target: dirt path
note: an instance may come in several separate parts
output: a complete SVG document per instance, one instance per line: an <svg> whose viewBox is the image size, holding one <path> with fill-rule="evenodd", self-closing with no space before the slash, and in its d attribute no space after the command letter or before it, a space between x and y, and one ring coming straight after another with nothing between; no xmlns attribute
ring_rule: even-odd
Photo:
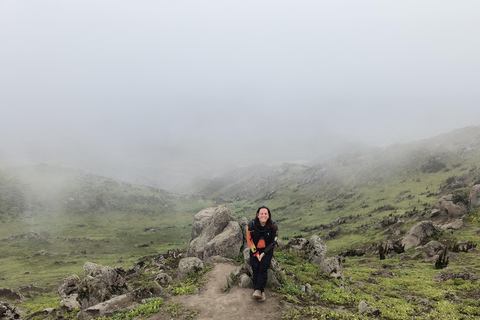
<svg viewBox="0 0 480 320"><path fill-rule="evenodd" d="M214 266L213 270L208 273L209 277L204 290L201 290L199 294L179 296L175 296L168 300L167 303L177 301L189 309L198 311L198 314L193 318L196 320L216 319L221 320L227 319L232 320L251 320L256 315L262 314L260 318L281 319L282 309L280 301L270 295L270 290L265 290L267 298L266 302L259 302L251 297L254 289L245 289L237 287L233 287L227 292L223 292L222 288L226 283L226 275L235 270L235 266L230 264L220 263ZM153 316L150 320L160 320L160 318Z"/></svg>

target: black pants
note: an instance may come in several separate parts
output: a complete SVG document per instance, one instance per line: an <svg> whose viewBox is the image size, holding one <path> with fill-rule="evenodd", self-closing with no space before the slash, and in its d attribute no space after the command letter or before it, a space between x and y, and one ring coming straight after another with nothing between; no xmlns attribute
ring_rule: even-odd
<svg viewBox="0 0 480 320"><path fill-rule="evenodd" d="M250 250L250 263L252 268L253 274L253 282L254 290L259 290L263 292L267 282L267 271L271 263L271 260L273 256L273 250L265 254L265 255L260 262L257 258L258 257L254 257L252 252ZM260 254L264 251L260 249L259 252Z"/></svg>

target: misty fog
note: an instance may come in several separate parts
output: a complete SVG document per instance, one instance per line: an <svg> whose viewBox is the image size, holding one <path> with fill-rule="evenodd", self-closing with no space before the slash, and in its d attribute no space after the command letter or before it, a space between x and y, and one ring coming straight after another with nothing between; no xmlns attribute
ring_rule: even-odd
<svg viewBox="0 0 480 320"><path fill-rule="evenodd" d="M426 138L459 128L480 123L480 38L479 1L426 1L418 2L346 1L247 1L237 2L213 1L141 1L68 2L54 1L0 1L0 163L1 167L32 163L48 163L78 168L131 181L173 179L180 177L207 176L228 168L256 163L309 162L346 147L384 146ZM160 181L149 182L162 186Z"/></svg>

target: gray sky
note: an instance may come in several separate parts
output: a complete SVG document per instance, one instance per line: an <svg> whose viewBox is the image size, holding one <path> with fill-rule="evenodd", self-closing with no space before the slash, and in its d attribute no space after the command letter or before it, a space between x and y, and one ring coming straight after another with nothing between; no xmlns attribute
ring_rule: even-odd
<svg viewBox="0 0 480 320"><path fill-rule="evenodd" d="M52 153L57 159L97 155L105 161L120 157L148 157L146 150L162 150L149 159L156 163L179 157L186 161L216 157L268 153L281 160L313 157L340 143L354 141L380 146L426 138L458 128L480 124L480 1L107 1L0 1L0 156L7 159L13 155L36 159Z"/></svg>

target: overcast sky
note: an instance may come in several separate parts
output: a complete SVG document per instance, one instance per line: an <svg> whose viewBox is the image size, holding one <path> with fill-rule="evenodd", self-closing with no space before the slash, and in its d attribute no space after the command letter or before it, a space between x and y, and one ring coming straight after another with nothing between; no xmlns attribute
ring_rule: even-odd
<svg viewBox="0 0 480 320"><path fill-rule="evenodd" d="M31 156L38 152L51 152L58 157L69 157L65 150L102 153L104 160L119 155L116 148L125 148L124 155L153 147L172 151L189 160L191 150L209 154L209 147L248 152L290 152L289 157L314 155L332 147L332 143L354 141L380 146L426 138L466 126L480 124L480 1L144 1L0 1L0 156L7 158L13 154ZM180 147L192 140L195 146Z"/></svg>

